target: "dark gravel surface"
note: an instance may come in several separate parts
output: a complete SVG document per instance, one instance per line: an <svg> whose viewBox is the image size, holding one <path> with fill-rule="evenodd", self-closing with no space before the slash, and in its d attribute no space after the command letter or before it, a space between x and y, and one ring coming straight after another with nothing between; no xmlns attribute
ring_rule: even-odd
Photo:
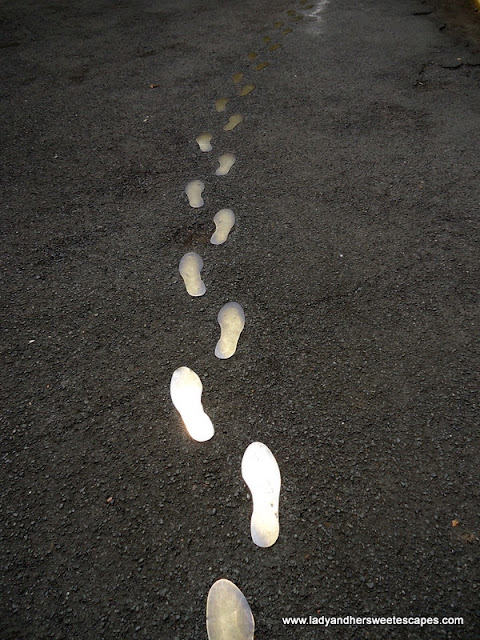
<svg viewBox="0 0 480 640"><path fill-rule="evenodd" d="M353 640L480 639L478 368L480 55L474 42L447 32L433 6L416 0L329 0L318 17L306 16L271 54L262 37L279 35L271 25L301 5L281 0L215 1L211 0L4 0L0 2L2 170L1 194L3 325L1 536L1 638L5 640L147 638L165 640L204 640L207 590L221 576L234 581L247 597L256 620L256 640L330 639ZM255 439L271 447L282 471L280 540L270 549L257 549L250 540L251 499L239 472L243 451ZM217 430L212 441L197 444L188 438L168 396L171 373L182 364L193 368L204 382L204 405ZM283 616L463 616L463 626L283 626ZM223 362L214 357L218 309L231 299L243 305L247 321L235 357ZM186 294L176 267L189 249L202 254L207 294L194 300ZM238 221L226 246L210 246L213 213L224 206L234 209ZM206 181L204 208L190 209L182 188L194 177ZM258 86L248 97L236 99L231 74L240 70ZM234 151L238 161L227 177L215 178L216 158L222 151ZM201 155L194 139L202 130L214 133L214 152ZM254 48L272 65L255 73L245 55ZM240 109L246 120L230 134L221 130L229 115ZM227 94L233 98L225 115L213 110L214 100Z"/></svg>

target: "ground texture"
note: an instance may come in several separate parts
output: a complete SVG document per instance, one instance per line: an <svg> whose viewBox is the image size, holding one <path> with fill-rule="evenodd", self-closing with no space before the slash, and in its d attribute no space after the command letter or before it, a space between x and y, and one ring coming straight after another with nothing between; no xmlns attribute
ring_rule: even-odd
<svg viewBox="0 0 480 640"><path fill-rule="evenodd" d="M478 354L480 57L474 40L429 3L418 0L334 0L316 5L297 23L286 13L301 6L282 0L215 1L211 0L4 0L0 2L2 170L1 197L3 325L1 536L1 638L6 640L147 638L165 640L205 640L205 600L212 582L224 576L244 592L256 619L256 640L442 640L474 640L480 637ZM280 538L271 549L257 549L250 540L251 499L239 472L243 451L257 439L273 450L282 473ZM217 430L206 444L190 441L169 399L171 373L182 364L196 370L204 384L204 405ZM282 616L463 616L464 626L285 626ZM222 362L215 357L218 309L230 299L242 304L247 322L234 358ZM203 255L206 296L189 298L177 270L181 256L192 249ZM209 245L214 213L222 207L232 207L238 220L226 246ZM190 209L182 189L193 178L205 180L205 207ZM238 161L227 177L214 177L219 152L234 151ZM237 99L231 74L242 71L257 89ZM212 154L200 154L194 137L204 130L214 133ZM231 133L221 130L229 113L242 112L246 120ZM253 49L271 66L255 73L246 56ZM215 99L232 96L226 115L214 111ZM270 54L262 38L268 34L284 46ZM279 19L294 30L284 37L272 25Z"/></svg>

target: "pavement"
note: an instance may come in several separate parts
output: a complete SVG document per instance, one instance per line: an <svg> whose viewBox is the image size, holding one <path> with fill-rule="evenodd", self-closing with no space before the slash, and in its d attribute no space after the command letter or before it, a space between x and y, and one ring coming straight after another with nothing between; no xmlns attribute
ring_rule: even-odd
<svg viewBox="0 0 480 640"><path fill-rule="evenodd" d="M434 4L417 0L321 0L312 7L279 0L216 2L212 0L4 0L0 3L2 170L2 423L0 634L4 640L147 638L165 640L204 640L206 596L216 579L227 578L240 588L254 613L257 640L335 639L350 640L480 639L479 564L478 282L480 59L478 43L444 21ZM241 458L248 444L263 441L275 455L282 476L279 540L269 549L256 548L250 537L251 498L241 475ZM203 380L203 405L216 430L213 439L200 443L190 439L170 400L169 385L174 369L190 366ZM233 358L215 358L218 309L231 300L244 307L246 323ZM179 260L189 250L202 255L206 295L190 298L178 271ZM411 618L410 623L285 624L283 617L394 616ZM225 206L234 210L237 222L224 246L210 245L214 214ZM193 178L205 181L204 207L190 208L183 189ZM215 176L219 154L232 151L237 161L227 176ZM257 88L240 98L231 75L242 72ZM213 152L202 154L194 138L203 131L212 133ZM241 112L245 120L231 132L222 130L230 114ZM271 65L259 72L246 56L252 50ZM217 113L214 103L229 96L226 113Z"/></svg>

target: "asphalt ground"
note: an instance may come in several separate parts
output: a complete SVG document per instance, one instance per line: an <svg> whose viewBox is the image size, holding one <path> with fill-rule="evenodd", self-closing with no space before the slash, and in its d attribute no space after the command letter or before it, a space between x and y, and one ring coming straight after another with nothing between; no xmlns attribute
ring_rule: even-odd
<svg viewBox="0 0 480 640"><path fill-rule="evenodd" d="M145 638L204 640L207 591L218 578L233 580L246 596L256 621L256 640L332 639L353 640L474 640L480 637L479 564L478 262L480 66L478 46L445 21L432 5L413 0L332 0L300 12L301 5L283 1L141 0L1 0L2 256L3 326L1 534L1 636L4 640ZM253 440L266 443L281 469L280 538L270 549L256 548L250 537L251 499L239 472L243 452ZM203 403L217 430L213 439L201 444L189 439L168 395L172 371L184 365L196 370L204 385ZM284 616L349 616L463 617L463 625L283 625ZM219 307L231 299L243 305L247 321L235 355L226 361L214 357ZM178 262L186 251L198 251L204 261L205 296L191 299L178 273ZM209 244L215 211L231 206L238 220L225 246ZM203 179L205 207L191 209L183 191L188 180ZM233 151L238 159L227 177L214 176L219 153ZM257 88L239 99L231 74L240 72ZM202 155L194 139L202 130L213 133L213 152ZM253 49L272 64L258 73L246 56ZM222 126L238 110L246 119L234 131L224 132ZM224 115L214 110L216 98L232 97ZM293 25L287 36L272 26L278 20ZM266 35L283 46L268 53ZM288 9L306 16L295 23Z"/></svg>

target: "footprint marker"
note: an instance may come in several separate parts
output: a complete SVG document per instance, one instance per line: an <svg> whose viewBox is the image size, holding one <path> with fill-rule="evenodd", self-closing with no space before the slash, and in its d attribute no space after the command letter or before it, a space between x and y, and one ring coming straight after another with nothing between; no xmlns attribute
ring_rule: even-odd
<svg viewBox="0 0 480 640"><path fill-rule="evenodd" d="M253 640L255 627L253 615L245 597L235 584L225 579L220 579L213 584L208 593L206 611L206 623L208 640Z"/></svg>
<svg viewBox="0 0 480 640"><path fill-rule="evenodd" d="M291 28L286 28L282 33L283 35L287 35L293 31L293 29Z"/></svg>
<svg viewBox="0 0 480 640"><path fill-rule="evenodd" d="M196 441L203 442L212 438L214 434L214 427L209 417L204 411L201 400L203 386L199 377L194 371L187 367L180 367L173 373L170 384L170 391L172 402L179 413L190 436Z"/></svg>
<svg viewBox="0 0 480 640"><path fill-rule="evenodd" d="M218 211L215 215L213 219L216 226L216 229L210 240L211 244L218 245L223 244L227 239L229 234L235 223L235 215L231 209L226 208Z"/></svg>
<svg viewBox="0 0 480 640"><path fill-rule="evenodd" d="M236 161L234 154L230 153L226 153L221 155L218 159L220 167L216 170L215 175L220 176L227 175L232 167Z"/></svg>
<svg viewBox="0 0 480 640"><path fill-rule="evenodd" d="M244 120L244 116L240 114L235 114L231 116L230 115L228 123L222 128L226 131L231 131L237 126Z"/></svg>
<svg viewBox="0 0 480 640"><path fill-rule="evenodd" d="M187 196L190 206L194 208L199 208L204 205L204 201L201 195L206 185L200 180L196 179L196 180L191 181L186 185L185 192Z"/></svg>
<svg viewBox="0 0 480 640"><path fill-rule="evenodd" d="M282 47L282 45L278 43L275 43L267 49L269 50L267 51L272 52Z"/></svg>
<svg viewBox="0 0 480 640"><path fill-rule="evenodd" d="M270 62L266 61L260 63L255 67L255 71L260 71L264 69L270 65Z"/></svg>
<svg viewBox="0 0 480 640"><path fill-rule="evenodd" d="M256 87L255 86L252 82L251 84L247 84L243 86L243 87L239 92L239 96L245 96L252 92Z"/></svg>
<svg viewBox="0 0 480 640"><path fill-rule="evenodd" d="M278 22L275 22L273 26L278 29L282 27L283 25L284 27L284 23L280 21L276 21Z"/></svg>
<svg viewBox="0 0 480 640"><path fill-rule="evenodd" d="M233 81L235 84L240 83L244 76L245 75L241 72L237 72L239 73L234 73L232 76Z"/></svg>
<svg viewBox="0 0 480 640"><path fill-rule="evenodd" d="M263 37L263 42L267 44L270 43L272 38L268 35Z"/></svg>
<svg viewBox="0 0 480 640"><path fill-rule="evenodd" d="M241 306L235 302L229 302L222 307L219 312L217 318L221 331L221 335L215 349L215 354L218 359L227 359L231 357L235 354L240 335L245 325L245 315Z"/></svg>
<svg viewBox="0 0 480 640"><path fill-rule="evenodd" d="M201 278L200 273L203 267L203 260L196 252L189 252L182 257L179 264L179 271L183 279L188 294L194 297L198 297L204 295L206 291L206 287Z"/></svg>
<svg viewBox="0 0 480 640"><path fill-rule="evenodd" d="M281 482L280 470L273 454L265 444L258 442L254 442L248 446L242 459L242 475L252 494L253 510L251 521L251 536L254 543L260 547L271 547L279 537L279 524L278 513Z"/></svg>
<svg viewBox="0 0 480 640"><path fill-rule="evenodd" d="M217 112L221 112L225 111L227 103L229 102L229 98L218 98L215 103L215 107Z"/></svg>
<svg viewBox="0 0 480 640"><path fill-rule="evenodd" d="M203 133L198 136L197 135L196 141L199 146L201 151L204 152L208 152L212 150L212 146L210 143L212 139L212 135L208 133Z"/></svg>
<svg viewBox="0 0 480 640"><path fill-rule="evenodd" d="M258 52L254 51L250 51L247 56L248 60L252 61L258 56Z"/></svg>

